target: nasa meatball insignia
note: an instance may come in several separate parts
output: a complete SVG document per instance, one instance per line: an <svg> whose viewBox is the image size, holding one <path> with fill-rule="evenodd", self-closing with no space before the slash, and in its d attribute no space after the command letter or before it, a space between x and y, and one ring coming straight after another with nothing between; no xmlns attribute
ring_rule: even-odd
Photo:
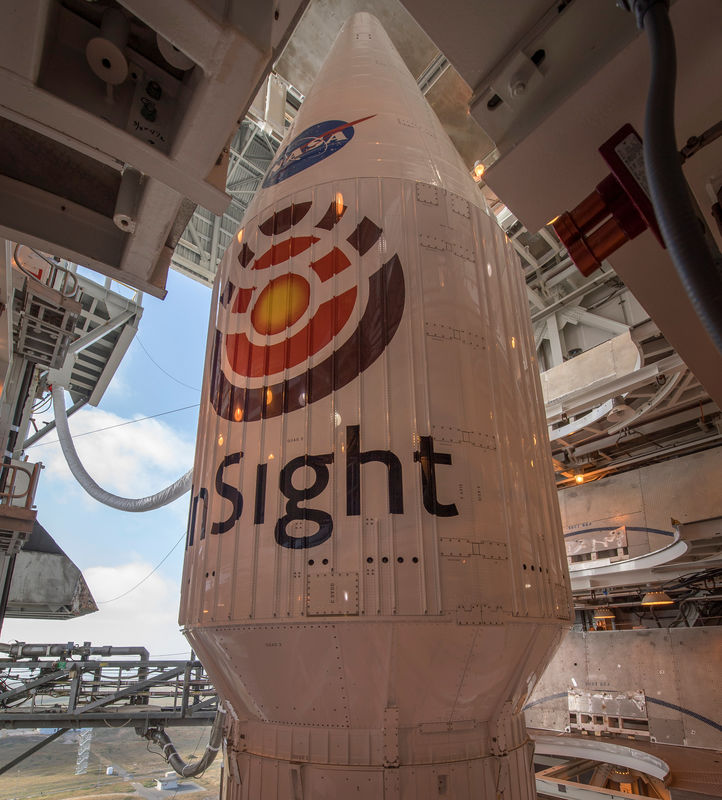
<svg viewBox="0 0 722 800"><path fill-rule="evenodd" d="M306 129L296 137L281 151L262 184L263 189L276 184L318 163L342 148L354 137L354 126L376 116L371 115L349 122L338 120L329 120L318 123Z"/></svg>

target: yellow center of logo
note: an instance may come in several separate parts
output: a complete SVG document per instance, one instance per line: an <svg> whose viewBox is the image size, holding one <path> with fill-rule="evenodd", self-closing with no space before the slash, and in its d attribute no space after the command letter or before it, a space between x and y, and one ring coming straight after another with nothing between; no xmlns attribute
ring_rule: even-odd
<svg viewBox="0 0 722 800"><path fill-rule="evenodd" d="M261 334L271 335L279 333L299 320L308 307L310 296L310 285L303 277L293 274L287 274L271 280L261 293L251 313L251 320L254 328Z"/></svg>

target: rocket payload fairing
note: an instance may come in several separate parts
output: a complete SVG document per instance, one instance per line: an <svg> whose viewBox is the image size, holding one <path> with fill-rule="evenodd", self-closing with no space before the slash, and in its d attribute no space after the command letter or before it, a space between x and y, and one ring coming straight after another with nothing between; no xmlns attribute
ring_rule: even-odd
<svg viewBox="0 0 722 800"><path fill-rule="evenodd" d="M500 798L534 798L532 751L520 709L570 621L569 587L533 341L519 264L450 141L375 17L359 13L344 26L220 266L212 308L182 589L180 621L232 714L225 752L225 798Z"/></svg>

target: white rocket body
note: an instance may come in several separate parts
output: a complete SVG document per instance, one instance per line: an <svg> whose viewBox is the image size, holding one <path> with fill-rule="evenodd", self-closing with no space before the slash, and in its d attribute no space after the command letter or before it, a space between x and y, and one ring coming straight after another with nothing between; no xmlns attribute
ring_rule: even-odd
<svg viewBox="0 0 722 800"><path fill-rule="evenodd" d="M212 309L179 620L235 718L227 743L226 798L514 798L534 798L532 755L520 708L558 643L570 616L569 587L538 375L520 267L505 236L483 208L480 193L376 18L360 13L345 25L222 263Z"/></svg>

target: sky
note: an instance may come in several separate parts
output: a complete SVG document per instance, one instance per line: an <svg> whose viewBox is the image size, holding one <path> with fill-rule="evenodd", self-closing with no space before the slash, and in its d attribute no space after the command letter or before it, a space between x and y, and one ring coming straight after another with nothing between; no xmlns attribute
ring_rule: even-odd
<svg viewBox="0 0 722 800"><path fill-rule="evenodd" d="M87 495L68 470L54 431L26 451L30 460L44 463L36 496L38 519L83 573L100 611L79 618L60 621L5 619L1 641L49 642L90 641L95 645L142 645L154 656L184 657L191 651L178 626L179 594L189 494L156 511L130 514L106 507ZM160 491L192 467L204 362L211 289L171 270L167 282L168 295L164 301L144 295L144 312L135 338L97 408L85 407L71 417L68 423L85 470L104 488L121 496L140 497ZM166 556L166 560L138 588L132 588L151 573ZM95 281L103 282L102 275L83 271ZM77 436L101 428L111 429ZM50 411L43 419L53 419Z"/></svg>

